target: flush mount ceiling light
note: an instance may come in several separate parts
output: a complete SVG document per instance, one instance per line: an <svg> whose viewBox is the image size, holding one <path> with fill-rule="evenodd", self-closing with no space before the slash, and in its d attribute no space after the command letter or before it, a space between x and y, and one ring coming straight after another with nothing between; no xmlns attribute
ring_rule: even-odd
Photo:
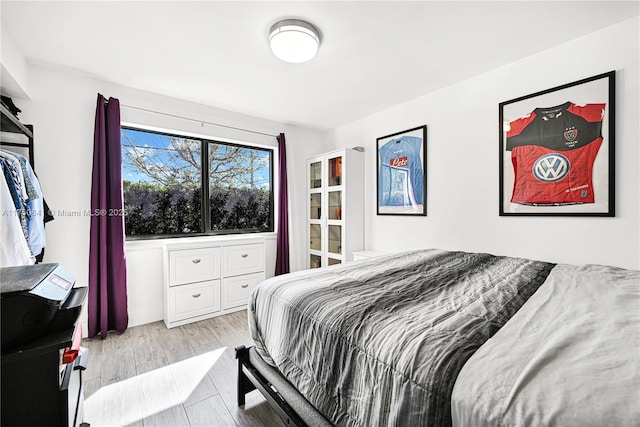
<svg viewBox="0 0 640 427"><path fill-rule="evenodd" d="M320 42L320 35L318 29L311 24L303 20L295 19L284 19L274 24L269 31L269 37L270 47L274 55L278 58L286 62L295 63L301 63L311 60L316 54L318 50Z"/></svg>

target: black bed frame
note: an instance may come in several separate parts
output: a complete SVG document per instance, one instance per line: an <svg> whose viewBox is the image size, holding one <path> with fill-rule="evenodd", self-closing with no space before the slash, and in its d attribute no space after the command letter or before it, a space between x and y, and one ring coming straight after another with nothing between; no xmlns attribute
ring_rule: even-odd
<svg viewBox="0 0 640 427"><path fill-rule="evenodd" d="M235 348L238 365L237 390L237 401L239 407L244 407L246 394L256 389L260 391L270 405L281 418L287 426L306 427L328 427L332 426L322 414L306 400L298 390L276 369L263 360L254 346L248 348L243 345Z"/></svg>
<svg viewBox="0 0 640 427"><path fill-rule="evenodd" d="M298 415L294 410L276 390L273 386L258 370L251 362L249 356L250 348L246 348L244 345L235 348L236 354L236 359L238 359L237 396L237 402L239 407L244 407L246 394L254 390L259 390L271 406L282 419L287 426L306 427L307 425Z"/></svg>

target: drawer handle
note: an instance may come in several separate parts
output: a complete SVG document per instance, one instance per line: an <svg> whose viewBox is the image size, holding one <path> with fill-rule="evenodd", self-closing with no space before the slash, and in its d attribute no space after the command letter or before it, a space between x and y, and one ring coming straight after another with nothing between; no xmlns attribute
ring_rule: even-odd
<svg viewBox="0 0 640 427"><path fill-rule="evenodd" d="M241 257L244 258L248 257L248 254L241 254Z"/></svg>
<svg viewBox="0 0 640 427"><path fill-rule="evenodd" d="M201 259L194 259L191 261L195 264L197 264L201 262Z"/></svg>
<svg viewBox="0 0 640 427"><path fill-rule="evenodd" d="M250 285L246 284L245 285L241 285L241 288L246 288Z"/></svg>
<svg viewBox="0 0 640 427"><path fill-rule="evenodd" d="M201 293L197 293L199 294L193 294L192 296L193 298L197 298L201 296Z"/></svg>

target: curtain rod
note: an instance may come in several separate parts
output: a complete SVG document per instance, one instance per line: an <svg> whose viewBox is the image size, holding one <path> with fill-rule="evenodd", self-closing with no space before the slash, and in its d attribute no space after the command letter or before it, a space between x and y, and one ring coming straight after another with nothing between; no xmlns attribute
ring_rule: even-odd
<svg viewBox="0 0 640 427"><path fill-rule="evenodd" d="M206 124L226 128L246 132L277 138L279 135L274 135L257 131L222 124L200 120L178 115L162 112L152 110L139 107L132 106L124 104L120 104L121 108L122 107L138 110L171 117L200 123L204 126Z"/></svg>

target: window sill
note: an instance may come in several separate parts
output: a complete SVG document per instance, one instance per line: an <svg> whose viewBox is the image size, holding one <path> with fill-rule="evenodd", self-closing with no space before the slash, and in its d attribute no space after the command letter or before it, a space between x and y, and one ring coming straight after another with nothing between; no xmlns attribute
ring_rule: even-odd
<svg viewBox="0 0 640 427"><path fill-rule="evenodd" d="M130 250L136 250L160 248L171 245L197 245L215 243L242 242L255 239L265 240L276 239L277 234L274 232L264 232L262 233L228 234L226 235L213 235L190 237L158 238L150 239L139 239L126 241L125 246L125 251Z"/></svg>

